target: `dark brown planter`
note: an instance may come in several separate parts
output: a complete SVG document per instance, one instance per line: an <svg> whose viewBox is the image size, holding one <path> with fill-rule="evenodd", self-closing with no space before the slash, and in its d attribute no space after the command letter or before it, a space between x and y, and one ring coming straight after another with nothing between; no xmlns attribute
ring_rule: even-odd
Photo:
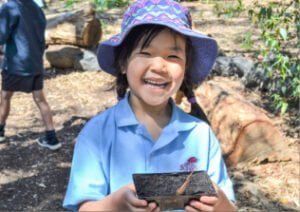
<svg viewBox="0 0 300 212"><path fill-rule="evenodd" d="M216 196L216 192L210 179L205 171L196 171L191 174L191 172L185 172L163 173L139 174L133 174L133 180L135 185L138 198L147 200L149 202L156 202L159 206L161 210L169 210L184 209L184 206L192 199L198 199L202 196ZM180 186L182 191L178 193ZM187 178L190 178L190 181L188 182ZM186 186L184 189L183 186L184 183Z"/></svg>

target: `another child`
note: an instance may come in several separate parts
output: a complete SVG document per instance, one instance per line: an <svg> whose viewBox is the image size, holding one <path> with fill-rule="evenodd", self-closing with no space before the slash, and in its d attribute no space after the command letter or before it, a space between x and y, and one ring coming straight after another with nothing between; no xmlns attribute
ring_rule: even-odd
<svg viewBox="0 0 300 212"><path fill-rule="evenodd" d="M92 211L160 211L159 206L137 198L132 180L132 173L174 172L181 171L205 170L215 184L218 195L214 197L204 196L197 200L191 200L184 209L190 211L235 211L232 183L228 177L218 142L208 124L201 120L184 112L172 101L171 96L180 89L189 98L195 112L198 107L192 90L192 85L201 83L210 71L217 55L217 45L215 40L191 30L191 19L188 9L173 0L136 0L127 10L124 15L121 33L100 44L98 51L98 60L103 70L117 77L117 93L120 100L118 104L98 115L88 122L78 137L75 148L70 179L63 206L71 210Z"/></svg>
<svg viewBox="0 0 300 212"><path fill-rule="evenodd" d="M32 0L10 0L0 8L0 45L5 45L5 50L2 77L2 85L0 111L0 142L5 142L5 124L10 111L10 106L11 98L15 92L19 91L23 92L32 93L33 98L41 113L46 129L46 133L37 140L38 144L51 150L55 150L61 147L61 143L57 139L53 124L51 111L43 93L43 55L45 47L45 41L44 37L46 22L44 14L41 8Z"/></svg>

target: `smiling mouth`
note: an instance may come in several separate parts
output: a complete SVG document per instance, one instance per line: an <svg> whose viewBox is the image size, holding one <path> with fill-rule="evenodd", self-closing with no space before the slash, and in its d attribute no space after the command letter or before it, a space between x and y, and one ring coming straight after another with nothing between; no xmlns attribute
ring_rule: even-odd
<svg viewBox="0 0 300 212"><path fill-rule="evenodd" d="M168 87L166 86L170 83L166 82L160 82L152 80L144 80L144 82L145 84L150 86L152 87L159 88L163 88Z"/></svg>

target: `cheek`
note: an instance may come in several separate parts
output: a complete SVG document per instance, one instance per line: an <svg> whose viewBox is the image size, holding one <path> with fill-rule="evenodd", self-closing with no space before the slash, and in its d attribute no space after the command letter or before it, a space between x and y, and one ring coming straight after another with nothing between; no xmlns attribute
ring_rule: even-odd
<svg viewBox="0 0 300 212"><path fill-rule="evenodd" d="M135 58L130 61L129 62L125 71L128 75L128 73L130 74L134 73L132 74L137 74L137 72L138 72L143 68L144 64L145 64L143 60L139 60Z"/></svg>
<svg viewBox="0 0 300 212"><path fill-rule="evenodd" d="M182 84L184 80L184 76L186 75L182 74L179 78L178 76L177 84L177 88L181 88L180 87Z"/></svg>
<svg viewBox="0 0 300 212"><path fill-rule="evenodd" d="M185 77L185 69L183 68L181 68L180 71L177 72L177 76L175 77L176 85L176 89L179 89L183 82Z"/></svg>
<svg viewBox="0 0 300 212"><path fill-rule="evenodd" d="M141 75L142 74L138 71L136 66L132 67L134 66L128 66L127 71L126 69L126 74L127 80L130 86L131 85L135 85L140 83Z"/></svg>
<svg viewBox="0 0 300 212"><path fill-rule="evenodd" d="M178 65L172 69L175 70L173 74L174 79L177 81L182 81L184 79L185 75L185 66L183 65L178 66Z"/></svg>

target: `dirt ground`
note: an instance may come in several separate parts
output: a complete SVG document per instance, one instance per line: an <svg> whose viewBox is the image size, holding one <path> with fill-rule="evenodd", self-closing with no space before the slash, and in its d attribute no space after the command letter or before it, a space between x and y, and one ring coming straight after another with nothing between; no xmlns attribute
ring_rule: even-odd
<svg viewBox="0 0 300 212"><path fill-rule="evenodd" d="M116 103L116 98L113 84L114 78L103 72L82 72L74 70L59 70L53 68L46 70L45 93L53 112L57 134L63 145L59 151L52 151L39 147L35 141L44 129L38 110L34 104L30 94L16 93L13 98L11 112L7 121L6 134L9 142L0 145L0 211L63 211L62 202L66 189L70 168L75 138L82 127L91 117ZM245 164L240 164L236 167L229 170L234 184L239 211L300 211L300 203L299 134L299 110L292 110L282 117L269 113L269 115L285 136L287 140L289 159L285 160L264 161ZM182 3L191 8L195 28L204 33L212 35L218 42L222 51L229 55L240 55L248 57L250 53L240 48L240 44L243 34L250 30L255 32L246 16L243 15L237 18L227 19L223 17L218 18L213 11L213 3L207 5L208 0ZM114 9L100 15L103 23L103 40L116 32L120 25L122 9ZM267 103L263 95L255 91L248 91L247 99L265 108ZM233 84L240 79L231 79Z"/></svg>

